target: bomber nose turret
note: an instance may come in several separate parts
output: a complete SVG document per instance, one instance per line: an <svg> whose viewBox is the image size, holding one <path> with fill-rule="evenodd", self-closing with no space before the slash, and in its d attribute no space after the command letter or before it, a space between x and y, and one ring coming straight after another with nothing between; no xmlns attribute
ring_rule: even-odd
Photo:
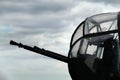
<svg viewBox="0 0 120 80"><path fill-rule="evenodd" d="M71 42L70 45L70 49L68 57L69 57L69 71L73 80L78 80L82 79L87 80L110 80L108 79L112 80L113 79L111 75L112 74L113 74L118 77L120 77L119 72L120 72L119 67L120 60L119 55L120 55L119 46L119 37L120 17L120 13L118 12L116 13L106 13L94 15L85 19L76 29L72 36ZM118 79L117 77L116 79Z"/></svg>
<svg viewBox="0 0 120 80"><path fill-rule="evenodd" d="M68 63L68 67L72 80L82 80L80 79L87 80L120 80L120 40L119 35L120 37L120 14L119 12L116 12L112 13L105 13L94 15L85 19L76 29L73 34L71 40L70 44L70 48L69 52L68 57L59 54L51 51L46 50L42 48L38 48L37 46L31 47L27 45L23 45L22 43L18 43L14 41L10 41L10 44L13 45L32 51L36 53L44 55L61 61Z"/></svg>

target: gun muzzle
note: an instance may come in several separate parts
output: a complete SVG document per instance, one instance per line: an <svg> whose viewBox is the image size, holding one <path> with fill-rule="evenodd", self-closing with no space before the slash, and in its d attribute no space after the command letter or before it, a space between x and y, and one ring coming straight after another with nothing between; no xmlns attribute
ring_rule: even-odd
<svg viewBox="0 0 120 80"><path fill-rule="evenodd" d="M10 43L12 45L18 46L21 47L23 46L23 44L15 42L16 41L11 40Z"/></svg>

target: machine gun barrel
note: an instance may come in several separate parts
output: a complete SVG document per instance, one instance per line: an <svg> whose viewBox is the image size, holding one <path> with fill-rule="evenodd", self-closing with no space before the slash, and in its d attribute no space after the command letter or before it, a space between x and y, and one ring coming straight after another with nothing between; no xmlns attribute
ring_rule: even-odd
<svg viewBox="0 0 120 80"><path fill-rule="evenodd" d="M64 56L54 52L46 50L42 48L40 48L36 46L32 47L25 45L21 44L23 43L18 43L12 40L10 42L11 45L19 46L17 47L23 48L27 50L29 50L33 52L47 56L61 61L68 63L68 57Z"/></svg>

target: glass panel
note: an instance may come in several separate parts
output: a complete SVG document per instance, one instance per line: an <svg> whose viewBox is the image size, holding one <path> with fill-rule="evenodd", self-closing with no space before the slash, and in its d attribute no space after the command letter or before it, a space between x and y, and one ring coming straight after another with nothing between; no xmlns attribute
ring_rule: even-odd
<svg viewBox="0 0 120 80"><path fill-rule="evenodd" d="M83 25L82 23L79 27L78 25L78 28L73 35L72 44L79 38L83 36Z"/></svg>

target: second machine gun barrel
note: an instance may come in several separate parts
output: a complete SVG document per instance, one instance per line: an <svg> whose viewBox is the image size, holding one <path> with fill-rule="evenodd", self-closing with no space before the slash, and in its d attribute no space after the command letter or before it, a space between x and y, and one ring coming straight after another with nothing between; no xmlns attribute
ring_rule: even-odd
<svg viewBox="0 0 120 80"><path fill-rule="evenodd" d="M17 47L23 48L27 50L29 50L33 52L47 56L61 61L68 63L68 57L64 56L54 52L46 50L42 48L40 48L36 46L32 47L25 45L21 44L23 43L18 43L12 40L10 42L11 45L19 46Z"/></svg>

